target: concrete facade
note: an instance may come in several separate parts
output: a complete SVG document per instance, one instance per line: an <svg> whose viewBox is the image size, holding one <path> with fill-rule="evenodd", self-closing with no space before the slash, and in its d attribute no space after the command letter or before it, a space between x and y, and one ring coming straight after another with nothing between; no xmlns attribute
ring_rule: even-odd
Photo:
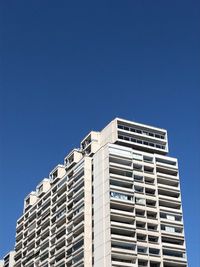
<svg viewBox="0 0 200 267"><path fill-rule="evenodd" d="M4 259L0 261L0 267L13 267L15 262L14 259L15 252L14 251L10 251L10 252L6 254L3 258Z"/></svg>
<svg viewBox="0 0 200 267"><path fill-rule="evenodd" d="M72 150L65 158L63 164L55 167L50 173L48 178L43 179L36 189L25 198L23 215L17 220L15 251L15 267L84 267L121 267L187 267L186 251L184 233L178 166L177 158L168 157L168 147L167 130L117 118L112 121L100 132L91 131L81 142L80 148Z"/></svg>

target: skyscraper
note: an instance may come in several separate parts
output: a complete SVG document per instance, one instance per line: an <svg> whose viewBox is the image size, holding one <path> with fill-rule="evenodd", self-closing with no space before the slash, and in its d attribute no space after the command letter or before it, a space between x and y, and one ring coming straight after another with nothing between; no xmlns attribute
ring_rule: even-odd
<svg viewBox="0 0 200 267"><path fill-rule="evenodd" d="M70 267L111 267L137 267L187 267L182 211L178 165L177 159L168 156L168 142L166 130L117 118L112 121L100 132L92 131L81 141L80 148L72 150L64 159L64 163L56 166L50 173L48 178L43 179L36 189L27 196L24 201L24 210L22 216L18 219L16 229L15 260L15 267Z"/></svg>

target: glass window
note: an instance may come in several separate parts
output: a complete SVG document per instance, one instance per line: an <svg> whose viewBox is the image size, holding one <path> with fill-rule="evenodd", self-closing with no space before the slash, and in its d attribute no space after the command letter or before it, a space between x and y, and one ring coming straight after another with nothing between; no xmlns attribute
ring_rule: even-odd
<svg viewBox="0 0 200 267"><path fill-rule="evenodd" d="M175 216L167 214L166 217L167 219L175 221L173 220L175 220Z"/></svg>
<svg viewBox="0 0 200 267"><path fill-rule="evenodd" d="M120 193L111 191L110 193L111 197L113 197L117 199L126 200L132 201L132 196Z"/></svg>
<svg viewBox="0 0 200 267"><path fill-rule="evenodd" d="M135 198L136 205L137 204L145 205L145 199L141 198Z"/></svg>
<svg viewBox="0 0 200 267"><path fill-rule="evenodd" d="M176 232L175 231L175 228L173 227L165 226L165 231L172 233Z"/></svg>

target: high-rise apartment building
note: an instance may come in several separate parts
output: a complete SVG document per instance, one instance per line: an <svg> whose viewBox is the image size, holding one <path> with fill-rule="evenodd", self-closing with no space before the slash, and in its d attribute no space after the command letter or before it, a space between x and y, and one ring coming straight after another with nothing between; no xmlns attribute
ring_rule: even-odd
<svg viewBox="0 0 200 267"><path fill-rule="evenodd" d="M179 175L177 159L167 156L168 148L167 130L117 118L112 121L100 132L91 131L81 142L80 148L72 150L64 159L64 163L55 167L50 173L48 178L43 179L36 189L25 198L24 205L24 212L17 222L16 231L15 258L15 267L112 267L187 267L180 189Z"/></svg>

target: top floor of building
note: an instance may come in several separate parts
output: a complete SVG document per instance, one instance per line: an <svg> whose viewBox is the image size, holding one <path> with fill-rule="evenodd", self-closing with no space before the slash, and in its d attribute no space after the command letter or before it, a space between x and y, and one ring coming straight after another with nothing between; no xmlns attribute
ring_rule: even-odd
<svg viewBox="0 0 200 267"><path fill-rule="evenodd" d="M163 129L118 118L114 118L102 131L92 131L82 140L80 144L80 148L73 149L64 159L64 163L58 165L50 172L49 177L42 180L38 185L35 190L28 194L24 201L24 212L28 211L49 189L75 165L82 159L87 155L92 157L100 148L109 143L123 146L150 153L160 154L162 156L168 154L168 146L167 131Z"/></svg>

